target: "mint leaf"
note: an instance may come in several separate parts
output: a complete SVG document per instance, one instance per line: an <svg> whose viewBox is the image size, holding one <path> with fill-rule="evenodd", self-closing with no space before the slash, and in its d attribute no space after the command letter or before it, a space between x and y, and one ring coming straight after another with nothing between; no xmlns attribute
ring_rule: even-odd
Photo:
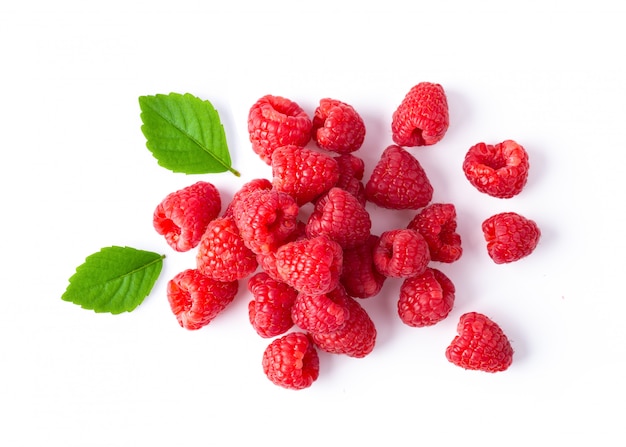
<svg viewBox="0 0 626 447"><path fill-rule="evenodd" d="M152 96L139 96L142 125L141 129L147 140L146 145L160 165L174 172L193 174L215 173L229 171L238 177L240 173L231 167L231 160L224 130L217 111L210 102L196 97L188 93L184 94L171 93L167 95L159 94Z"/></svg>
<svg viewBox="0 0 626 447"><path fill-rule="evenodd" d="M104 248L86 258L84 263L76 268L75 274L70 277L68 287L62 296L63 300L76 304L99 313L106 312L117 314L134 310L151 291L162 269L164 255L127 247L112 246Z"/></svg>

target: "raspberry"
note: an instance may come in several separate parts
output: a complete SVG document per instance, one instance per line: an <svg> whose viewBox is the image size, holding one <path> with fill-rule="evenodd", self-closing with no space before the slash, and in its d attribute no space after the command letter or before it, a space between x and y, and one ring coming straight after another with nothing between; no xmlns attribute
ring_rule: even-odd
<svg viewBox="0 0 626 447"><path fill-rule="evenodd" d="M465 175L471 184L480 192L499 198L510 198L520 193L527 182L529 167L529 161L527 152L521 145L511 140L507 140L492 146L481 142L473 146L468 150L462 166Z"/></svg>
<svg viewBox="0 0 626 447"><path fill-rule="evenodd" d="M231 281L245 278L255 271L258 265L255 254L246 246L232 217L218 217L211 222L201 240L196 257L196 267L203 274L216 280L223 281Z"/></svg>
<svg viewBox="0 0 626 447"><path fill-rule="evenodd" d="M504 212L492 216L483 222L482 228L487 245L487 250L489 255L496 264L500 264L514 262L531 254L538 244L541 234L540 230L535 222L516 213L512 212Z"/></svg>
<svg viewBox="0 0 626 447"><path fill-rule="evenodd" d="M374 247L373 256L374 265L379 272L387 277L406 278L422 274L425 270L431 260L427 242L418 232L410 229L396 229L383 232L380 236L377 245Z"/></svg>
<svg viewBox="0 0 626 447"><path fill-rule="evenodd" d="M339 168L339 176L335 186L344 190L354 195L361 204L365 206L367 200L365 194L365 186L362 181L364 173L364 162L362 159L351 154L344 154L334 157L338 164Z"/></svg>
<svg viewBox="0 0 626 447"><path fill-rule="evenodd" d="M248 310L249 320L256 332L263 338L271 338L282 334L289 330L293 325L291 314L291 310L297 296L298 292L284 282L274 280L266 272L260 272L249 278L247 288L253 296L253 300L249 301Z"/></svg>
<svg viewBox="0 0 626 447"><path fill-rule="evenodd" d="M432 145L441 140L447 131L449 124L449 116L447 100L443 87L438 84L427 82L422 82L411 88L392 115L392 138L395 143L401 146L410 147Z"/></svg>
<svg viewBox="0 0 626 447"><path fill-rule="evenodd" d="M179 252L185 252L197 246L209 222L218 216L221 210L221 197L216 187L211 183L200 181L166 196L156 208L153 215L153 224L158 234L165 236L167 243L175 250Z"/></svg>
<svg viewBox="0 0 626 447"><path fill-rule="evenodd" d="M364 164L364 160L352 154L348 153L335 156L334 159L338 162L339 178L338 183L342 183L342 179L352 178L353 177L359 180L363 179L365 165Z"/></svg>
<svg viewBox="0 0 626 447"><path fill-rule="evenodd" d="M265 178L258 178L250 181L244 184L239 190L235 192L231 201L227 206L225 210L222 215L225 216L229 216L233 215L233 210L237 202L241 201L248 195L252 192L258 190L271 190L273 186L272 185L271 181Z"/></svg>
<svg viewBox="0 0 626 447"><path fill-rule="evenodd" d="M340 284L334 290L325 294L320 294L314 295L303 293L298 293L291 311L292 321L300 328L305 331L315 333L327 333L335 331L342 327L349 317L349 310L345 306L341 296L344 292Z"/></svg>
<svg viewBox="0 0 626 447"><path fill-rule="evenodd" d="M257 259L258 263L262 270L268 274L273 279L277 281L284 281L278 272L276 265L276 251L270 251L266 253L257 253ZM297 222L296 230L283 243L291 242L300 239L306 238L305 231L305 225L302 221Z"/></svg>
<svg viewBox="0 0 626 447"><path fill-rule="evenodd" d="M260 189L252 192L235 203L233 209L233 217L246 246L256 254L274 251L295 231L298 221L299 207L294 198L288 194L272 189L273 190Z"/></svg>
<svg viewBox="0 0 626 447"><path fill-rule="evenodd" d="M416 158L406 150L396 145L390 145L384 150L371 175L365 186L365 191L367 199L380 207L392 209L419 209L425 206L431 201L433 194L433 189L424 170Z"/></svg>
<svg viewBox="0 0 626 447"><path fill-rule="evenodd" d="M287 145L305 146L310 140L311 135L312 121L303 109L295 102L283 97L270 95L266 95L259 99L250 109L248 117L248 130L252 148L264 162L270 166L273 152L276 148Z"/></svg>
<svg viewBox="0 0 626 447"><path fill-rule="evenodd" d="M428 244L432 261L451 263L459 259L462 255L461 238L456 231L457 224L456 219L456 210L453 204L434 203L424 208L409 222L407 228L417 231L425 238Z"/></svg>
<svg viewBox="0 0 626 447"><path fill-rule="evenodd" d="M262 363L263 371L271 382L286 389L298 390L310 387L317 379L319 375L319 357L314 345L306 334L299 332L293 332L272 341L263 352Z"/></svg>
<svg viewBox="0 0 626 447"><path fill-rule="evenodd" d="M348 153L353 152L359 149L363 143L366 131L364 123L361 117L352 106L340 101L328 98L324 98L320 102L319 106L316 108L312 122L312 138L320 148L339 153Z"/></svg>
<svg viewBox="0 0 626 447"><path fill-rule="evenodd" d="M372 224L369 213L354 195L342 189L334 187L316 203L315 207L306 224L306 233L308 237L324 235L340 244L343 249L360 245L368 239Z"/></svg>
<svg viewBox="0 0 626 447"><path fill-rule="evenodd" d="M280 247L276 252L276 269L282 279L298 291L311 294L321 294L329 292L338 286L343 260L343 251L339 244L324 236L320 236L312 238L306 238L287 243Z"/></svg>
<svg viewBox="0 0 626 447"><path fill-rule="evenodd" d="M294 197L299 205L310 202L322 195L335 185L339 177L339 171L337 161L331 156L302 147L292 145L288 145L279 148L275 151L272 160L273 185L276 190L287 193Z"/></svg>
<svg viewBox="0 0 626 447"><path fill-rule="evenodd" d="M335 354L343 354L350 357L361 358L372 352L375 346L377 335L377 331L374 323L364 308L353 298L349 296L339 288L336 298L336 301L349 312L349 317L341 327L335 331L327 333L313 332L309 334L317 347L323 351Z"/></svg>
<svg viewBox="0 0 626 447"><path fill-rule="evenodd" d="M402 322L411 327L422 327L434 325L448 316L453 307L455 296L455 287L451 280L439 270L432 268L427 268L425 272L420 275L405 279L401 286L399 299L397 304L398 314Z"/></svg>
<svg viewBox="0 0 626 447"><path fill-rule="evenodd" d="M340 281L348 294L353 297L358 298L368 298L377 295L380 291L387 277L378 272L374 264L373 255L374 248L378 243L379 237L375 235L370 235L367 241L360 245L352 248L344 249L343 254L343 266Z"/></svg>
<svg viewBox="0 0 626 447"><path fill-rule="evenodd" d="M500 327L493 321L484 315L476 312L470 312L461 316L457 328L458 334L447 348L445 352L446 358L453 364L469 370L478 370L492 373L506 370L511 365L513 358L513 350L508 339Z"/></svg>
<svg viewBox="0 0 626 447"><path fill-rule="evenodd" d="M354 196L361 205L365 207L367 202L364 183L353 176L340 186L339 187L339 183L337 186L347 192Z"/></svg>
<svg viewBox="0 0 626 447"><path fill-rule="evenodd" d="M167 285L167 295L170 306L181 327L191 330L197 330L207 325L233 301L238 291L238 281L232 281L224 282L215 280L204 275L196 269L188 269L179 273L170 280Z"/></svg>

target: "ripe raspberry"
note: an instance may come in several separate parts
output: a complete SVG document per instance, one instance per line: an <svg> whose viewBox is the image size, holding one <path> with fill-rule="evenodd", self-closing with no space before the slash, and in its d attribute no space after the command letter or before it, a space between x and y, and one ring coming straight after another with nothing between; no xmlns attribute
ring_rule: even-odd
<svg viewBox="0 0 626 447"><path fill-rule="evenodd" d="M497 198L510 198L520 193L527 182L529 167L529 161L527 151L520 145L511 139L494 145L488 145L480 142L469 149L463 163L463 170L467 178L473 186L481 192Z"/></svg>
<svg viewBox="0 0 626 447"><path fill-rule="evenodd" d="M262 363L263 370L270 381L277 385L287 389L300 390L311 386L317 379L319 375L319 357L314 345L306 334L299 332L293 332L272 341L263 352Z"/></svg>
<svg viewBox="0 0 626 447"><path fill-rule="evenodd" d="M250 109L248 119L248 126L249 136L254 152L258 154L264 162L270 166L273 152L276 148L287 145L305 146L310 140L311 135L312 121L303 109L295 102L283 97L271 95L266 95L259 99Z"/></svg>
<svg viewBox="0 0 626 447"><path fill-rule="evenodd" d="M324 235L340 244L343 249L360 245L368 239L372 224L369 213L356 197L342 189L334 187L318 201L306 224L306 233L308 237Z"/></svg>
<svg viewBox="0 0 626 447"><path fill-rule="evenodd" d="M341 183L343 178L349 178L354 177L359 180L363 179L365 165L363 159L352 154L348 153L349 154L344 154L338 155L333 158L338 162L339 175L340 173L338 183Z"/></svg>
<svg viewBox="0 0 626 447"><path fill-rule="evenodd" d="M287 243L280 247L276 252L276 268L282 279L298 291L311 294L321 294L329 292L338 286L343 260L343 253L340 245L324 236L302 239Z"/></svg>
<svg viewBox="0 0 626 447"><path fill-rule="evenodd" d="M185 252L197 246L209 222L218 216L221 210L221 198L219 192L215 186L207 182L201 181L170 194L156 207L153 216L153 224L158 234L165 236L167 243L175 250L179 252Z"/></svg>
<svg viewBox="0 0 626 447"><path fill-rule="evenodd" d="M272 190L272 185L271 181L265 178L258 178L250 181L244 184L240 189L235 192L231 201L227 206L225 210L222 215L225 216L232 216L234 207L236 203L242 200L249 194L254 191L259 190Z"/></svg>
<svg viewBox="0 0 626 447"><path fill-rule="evenodd" d="M245 278L255 271L258 265L255 254L246 246L232 217L219 217L210 222L208 227L200 242L196 256L196 267L203 274L215 280L224 281L231 281Z"/></svg>
<svg viewBox="0 0 626 447"><path fill-rule="evenodd" d="M343 254L343 267L340 282L350 296L357 298L368 298L377 295L380 291L387 277L378 272L374 264L373 255L374 249L378 243L379 237L375 235L370 235L367 241L360 245L352 248L344 249Z"/></svg>
<svg viewBox="0 0 626 447"><path fill-rule="evenodd" d="M339 289L336 302L341 303L343 307L347 309L349 313L349 317L339 329L333 332L325 333L315 333L313 332L309 334L317 347L323 351L335 354L343 354L352 357L361 358L371 353L375 346L377 335L377 331L374 323L364 308L354 299Z"/></svg>
<svg viewBox="0 0 626 447"><path fill-rule="evenodd" d="M298 292L284 282L274 280L266 272L260 272L249 278L247 287L253 297L248 306L248 313L251 324L257 333L264 338L271 338L282 334L289 330L293 325L291 314L291 310L297 296Z"/></svg>
<svg viewBox="0 0 626 447"><path fill-rule="evenodd" d="M312 122L312 138L320 148L339 153L348 153L353 152L359 149L363 143L366 131L364 122L361 117L352 106L340 101L328 98L324 98L320 102L319 106L316 108Z"/></svg>
<svg viewBox="0 0 626 447"><path fill-rule="evenodd" d="M392 209L418 209L424 207L431 201L433 194L433 189L424 170L416 158L404 149L396 145L391 145L384 150L371 175L365 186L365 191L367 199L380 207Z"/></svg>
<svg viewBox="0 0 626 447"><path fill-rule="evenodd" d="M410 147L432 145L441 140L447 131L449 124L449 116L447 99L442 85L426 82L422 82L412 87L392 116L392 138L395 143L401 146Z"/></svg>
<svg viewBox="0 0 626 447"><path fill-rule="evenodd" d="M531 254L538 244L541 234L540 230L535 222L513 212L507 212L494 215L484 221L482 225L482 228L487 245L487 250L489 255L496 264L500 264L514 262Z"/></svg>
<svg viewBox="0 0 626 447"><path fill-rule="evenodd" d="M455 296L455 286L447 276L437 269L427 268L423 274L405 279L401 286L399 299L397 305L398 314L402 322L411 327L422 327L434 325L448 316L453 307Z"/></svg>
<svg viewBox="0 0 626 447"><path fill-rule="evenodd" d="M290 145L277 148L272 158L272 163L273 185L276 190L287 193L296 199L299 206L312 201L325 193L337 183L339 172L337 161L331 156L302 147Z"/></svg>
<svg viewBox="0 0 626 447"><path fill-rule="evenodd" d="M234 204L233 211L234 219L244 243L256 254L274 251L295 231L298 221L299 207L293 197L286 193L275 190L269 190L261 189L250 193Z"/></svg>
<svg viewBox="0 0 626 447"><path fill-rule="evenodd" d="M313 333L327 333L335 331L342 327L349 317L349 311L344 302L341 295L346 293L340 284L334 290L325 294L312 295L300 292L297 296L291 311L291 317L293 322L302 330Z"/></svg>
<svg viewBox="0 0 626 447"><path fill-rule="evenodd" d="M409 222L407 228L417 231L425 238L428 244L432 261L437 261L447 263L451 263L459 259L462 254L461 239L460 235L456 232L457 225L456 218L456 210L453 204L434 203L424 208Z"/></svg>
<svg viewBox="0 0 626 447"><path fill-rule="evenodd" d="M365 192L365 187L364 183L353 176L340 186L338 182L337 187L349 193L356 198L359 203L365 208L367 202L367 198Z"/></svg>
<svg viewBox="0 0 626 447"><path fill-rule="evenodd" d="M485 315L471 311L461 316L457 328L458 334L447 348L445 354L447 359L452 363L465 369L489 372L497 372L506 370L511 364L513 359L513 350L508 339L500 327Z"/></svg>
<svg viewBox="0 0 626 447"><path fill-rule="evenodd" d="M365 207L367 199L365 193L365 186L362 181L364 173L364 160L351 154L343 154L333 158L338 162L339 170L339 176L335 186L348 192L355 196L360 203Z"/></svg>
<svg viewBox="0 0 626 447"><path fill-rule="evenodd" d="M191 330L196 330L207 325L233 301L238 291L238 281L223 282L212 279L204 275L195 269L187 269L174 276L167 284L167 295L170 306L181 327Z"/></svg>
<svg viewBox="0 0 626 447"><path fill-rule="evenodd" d="M257 253L257 261L261 269L273 279L277 281L284 281L278 272L276 265L276 251L270 251L266 253ZM306 238L305 231L305 223L301 221L298 221L295 231L285 240L283 244L297 240Z"/></svg>
<svg viewBox="0 0 626 447"><path fill-rule="evenodd" d="M377 244L374 248L373 257L374 264L377 270L382 274L388 277L405 278L422 274L425 270L431 260L427 242L418 232L410 229L397 229L384 232L381 234Z"/></svg>

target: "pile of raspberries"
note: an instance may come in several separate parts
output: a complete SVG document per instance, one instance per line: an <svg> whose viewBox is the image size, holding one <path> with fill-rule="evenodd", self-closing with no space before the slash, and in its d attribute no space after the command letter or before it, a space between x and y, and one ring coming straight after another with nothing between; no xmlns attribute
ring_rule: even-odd
<svg viewBox="0 0 626 447"><path fill-rule="evenodd" d="M266 95L251 106L247 123L252 150L272 169L272 179L257 178L244 184L223 209L219 190L209 182L201 181L168 195L154 210L153 225L175 251L186 251L197 248L196 267L179 273L168 282L166 296L181 327L194 331L208 324L234 300L243 280L252 298L248 306L249 322L260 337L272 339L262 355L262 369L272 383L290 389L309 388L319 375L319 351L361 358L373 352L378 330L359 300L376 297L389 277L402 281L397 302L397 314L403 323L412 327L432 326L450 315L455 299L455 283L432 263L454 263L463 254L453 203L432 203L433 187L418 160L407 148L434 145L444 137L449 125L448 103L443 87L438 84L423 82L412 87L393 114L391 125L393 143L384 149L368 180L364 180L364 161L353 153L361 148L366 132L364 121L351 105L331 98L322 99L311 118L297 103L281 96ZM468 150L462 169L469 182L480 191L493 197L510 198L520 193L527 181L529 163L526 149L512 140L493 145L479 143ZM494 372L506 370L512 363L513 349L502 329L484 314L472 312L460 316L458 332L444 354L451 363L466 369ZM540 239L540 231L533 221L511 211L489 217L482 225L488 254L496 264L514 262L532 253ZM415 210L414 217L403 226L374 235L367 203L390 210Z"/></svg>

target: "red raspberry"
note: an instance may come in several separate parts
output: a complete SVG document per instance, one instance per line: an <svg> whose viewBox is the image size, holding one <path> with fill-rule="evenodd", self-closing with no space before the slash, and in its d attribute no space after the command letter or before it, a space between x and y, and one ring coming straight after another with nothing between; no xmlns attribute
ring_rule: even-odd
<svg viewBox="0 0 626 447"><path fill-rule="evenodd" d="M341 183L343 178L350 178L354 177L359 180L363 179L365 165L363 159L352 154L348 153L349 154L344 154L338 155L333 158L338 162L339 175L340 173L338 183Z"/></svg>
<svg viewBox="0 0 626 447"><path fill-rule="evenodd" d="M250 193L234 204L233 215L237 226L244 242L255 254L275 251L296 229L298 220L299 208L294 198L288 194L273 189L269 190L261 189Z"/></svg>
<svg viewBox="0 0 626 447"><path fill-rule="evenodd" d="M449 124L449 116L447 100L443 87L439 84L423 82L412 87L392 116L392 138L395 143L401 146L410 147L432 145L441 140L447 131Z"/></svg>
<svg viewBox="0 0 626 447"><path fill-rule="evenodd" d="M286 389L298 390L310 387L317 379L319 375L319 357L314 345L306 334L299 332L293 332L272 341L263 352L262 363L263 371L271 382Z"/></svg>
<svg viewBox="0 0 626 447"><path fill-rule="evenodd" d="M482 142L470 147L463 162L463 170L467 178L476 189L481 192L497 198L510 198L520 193L527 182L529 167L529 159L526 150L512 139L493 145L488 145Z"/></svg>
<svg viewBox="0 0 626 447"><path fill-rule="evenodd" d="M256 256L245 244L232 217L218 217L211 222L201 240L196 257L196 267L203 274L213 279L221 281L231 281L245 278L255 271L258 266Z"/></svg>
<svg viewBox="0 0 626 447"><path fill-rule="evenodd" d="M433 194L433 189L424 170L416 158L406 150L396 145L391 145L384 150L371 175L365 186L365 191L367 199L380 207L392 209L418 209L424 207L431 201Z"/></svg>
<svg viewBox="0 0 626 447"><path fill-rule="evenodd" d="M541 234L540 230L535 222L516 213L512 212L504 212L492 216L483 222L482 228L487 245L487 250L489 255L496 264L500 264L514 262L531 254L538 244Z"/></svg>
<svg viewBox="0 0 626 447"><path fill-rule="evenodd" d="M354 177L352 177L340 186L337 183L337 187L338 187L349 193L354 196L361 205L365 207L367 202L365 191L365 186L362 181L359 180Z"/></svg>
<svg viewBox="0 0 626 447"><path fill-rule="evenodd" d="M374 323L364 308L354 299L340 289L337 295L337 302L349 311L349 317L345 323L336 331L327 333L309 333L316 346L323 351L335 354L343 354L352 357L361 358L371 353L375 346L377 335L377 331Z"/></svg>
<svg viewBox="0 0 626 447"><path fill-rule="evenodd" d="M247 287L253 297L248 306L248 313L251 324L255 330L261 337L268 338L274 337L282 334L289 330L293 325L291 314L291 310L297 296L298 292L284 282L274 280L266 272L260 272L249 278Z"/></svg>
<svg viewBox="0 0 626 447"><path fill-rule="evenodd" d="M422 327L434 325L448 316L453 307L455 296L455 286L447 276L437 269L427 268L423 274L405 279L400 287L400 296L397 304L398 314L402 322L411 327Z"/></svg>
<svg viewBox="0 0 626 447"><path fill-rule="evenodd" d="M297 200L298 206L312 201L325 193L336 184L339 177L338 165L335 159L328 155L305 148L293 145L279 147L274 153L272 160L273 185L276 190L288 193Z"/></svg>
<svg viewBox="0 0 626 447"><path fill-rule="evenodd" d="M434 203L424 208L410 221L407 227L419 232L427 241L432 261L451 263L459 259L462 254L461 239L460 235L456 232L457 225L456 218L456 210L453 204Z"/></svg>
<svg viewBox="0 0 626 447"><path fill-rule="evenodd" d="M506 370L511 365L513 358L513 350L508 339L500 327L493 321L484 315L476 312L470 312L461 316L457 328L458 334L447 348L445 354L447 359L452 363L465 369L489 372L497 372Z"/></svg>
<svg viewBox="0 0 626 447"><path fill-rule="evenodd" d="M410 229L396 229L384 232L381 234L378 242L374 249L373 256L374 265L379 272L387 277L406 278L422 274L425 270L431 260L427 242L418 232Z"/></svg>
<svg viewBox="0 0 626 447"><path fill-rule="evenodd" d="M340 244L343 249L360 245L368 239L372 225L369 213L356 197L342 189L334 187L316 203L315 207L306 224L306 233L308 237L324 235Z"/></svg>
<svg viewBox="0 0 626 447"><path fill-rule="evenodd" d="M250 181L244 184L240 189L235 192L231 201L226 208L222 215L225 216L229 216L233 215L233 210L236 203L244 199L248 195L252 192L258 190L271 190L273 187L271 181L265 178L258 178Z"/></svg>
<svg viewBox="0 0 626 447"><path fill-rule="evenodd" d="M257 253L257 259L258 263L262 270L268 274L273 279L277 281L284 281L278 272L276 265L276 251L271 251L266 253ZM298 221L296 229L288 238L284 243L306 238L305 231L305 225L302 221Z"/></svg>
<svg viewBox="0 0 626 447"><path fill-rule="evenodd" d="M340 284L334 290L325 294L320 294L314 295L303 293L298 293L291 311L292 321L300 328L305 331L313 333L327 333L335 331L342 327L349 317L349 311L340 295L345 294Z"/></svg>
<svg viewBox="0 0 626 447"><path fill-rule="evenodd" d="M348 153L353 152L359 149L363 143L366 131L364 122L361 117L352 106L340 101L328 98L324 98L320 102L319 106L316 108L312 122L312 138L320 148L340 153Z"/></svg>
<svg viewBox="0 0 626 447"><path fill-rule="evenodd" d="M339 177L335 185L337 187L343 189L355 196L360 203L365 206L367 199L365 193L365 186L362 181L364 173L364 162L362 159L351 154L345 154L334 157L338 163L339 169Z"/></svg>
<svg viewBox="0 0 626 447"><path fill-rule="evenodd" d="M259 253L256 256L259 267L273 279L277 281L284 282L283 278L279 275L276 265L276 252Z"/></svg>
<svg viewBox="0 0 626 447"><path fill-rule="evenodd" d="M273 152L276 148L287 145L305 146L310 140L311 135L312 121L303 109L295 102L283 97L270 95L266 95L259 99L250 109L248 119L248 126L249 136L254 152L258 154L264 162L270 166Z"/></svg>
<svg viewBox="0 0 626 447"><path fill-rule="evenodd" d="M387 277L378 272L374 264L373 255L374 249L378 243L379 237L375 235L370 235L367 241L360 245L352 248L344 249L343 254L343 266L340 281L349 295L356 298L368 298L377 295L380 291Z"/></svg>
<svg viewBox="0 0 626 447"><path fill-rule="evenodd" d="M339 244L324 236L302 239L287 243L280 247L276 252L276 268L282 279L298 291L311 294L323 294L331 291L338 286L343 260L343 252Z"/></svg>
<svg viewBox="0 0 626 447"><path fill-rule="evenodd" d="M170 194L156 207L153 216L153 224L158 234L165 236L167 242L175 251L184 252L197 246L209 222L218 216L221 210L221 200L219 192L215 186L207 182L201 181Z"/></svg>
<svg viewBox="0 0 626 447"><path fill-rule="evenodd" d="M181 327L191 330L197 330L207 325L233 301L238 291L238 281L223 282L212 279L204 275L195 269L188 269L179 273L170 280L167 285L167 295L170 306Z"/></svg>

